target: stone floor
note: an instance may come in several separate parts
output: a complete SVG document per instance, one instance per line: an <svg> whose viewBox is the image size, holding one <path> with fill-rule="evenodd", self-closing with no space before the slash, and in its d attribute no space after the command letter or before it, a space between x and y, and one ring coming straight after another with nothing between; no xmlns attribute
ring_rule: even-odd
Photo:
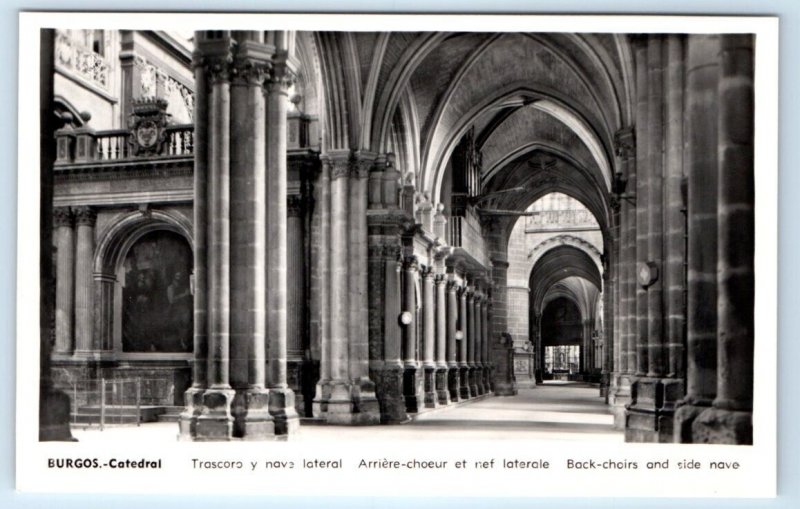
<svg viewBox="0 0 800 509"><path fill-rule="evenodd" d="M430 440L497 439L506 440L537 439L574 440L611 443L624 441L623 433L613 429L613 417L595 385L564 382L550 382L533 389L520 390L518 395L511 397L488 397L422 413L409 423L390 426L353 427L316 424L303 424L292 440L312 441L353 440ZM138 426L109 426L101 432L97 428L75 429L72 434L81 442L114 442L131 438L153 442L171 442L176 440L177 423L149 423Z"/></svg>

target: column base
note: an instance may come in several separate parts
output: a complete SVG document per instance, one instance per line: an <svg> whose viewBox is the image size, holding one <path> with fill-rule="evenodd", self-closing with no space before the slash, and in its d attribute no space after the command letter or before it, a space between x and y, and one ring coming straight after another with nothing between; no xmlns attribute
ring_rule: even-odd
<svg viewBox="0 0 800 509"><path fill-rule="evenodd" d="M431 366L426 366L423 371L424 375L424 404L426 408L435 408L439 406L438 399L438 395L436 391L435 367Z"/></svg>
<svg viewBox="0 0 800 509"><path fill-rule="evenodd" d="M445 367L438 367L435 372L435 381L436 393L439 405L445 406L451 404L450 396L450 392L448 389L448 369Z"/></svg>
<svg viewBox="0 0 800 509"><path fill-rule="evenodd" d="M702 411L692 423L692 439L694 443L740 445L753 445L752 411L741 411L710 407Z"/></svg>
<svg viewBox="0 0 800 509"><path fill-rule="evenodd" d="M201 408L194 427L195 433L191 440L200 441L226 441L233 439L233 418L231 414L231 408L235 394L235 390L225 387L210 387L203 392L201 398Z"/></svg>
<svg viewBox="0 0 800 509"><path fill-rule="evenodd" d="M457 402L461 400L460 391L461 382L460 381L460 374L458 366L449 366L447 372L447 384L448 390L450 397L450 402Z"/></svg>
<svg viewBox="0 0 800 509"><path fill-rule="evenodd" d="M245 440L265 440L275 438L275 425L269 409L269 392L262 387L237 390L232 405L231 412L234 419L233 436Z"/></svg>
<svg viewBox="0 0 800 509"><path fill-rule="evenodd" d="M71 404L69 396L65 393L58 390L52 389L41 394L39 406L40 410L39 425L39 441L77 441L71 436L70 421Z"/></svg>
<svg viewBox="0 0 800 509"><path fill-rule="evenodd" d="M658 403L663 399L663 388L658 379L641 377L634 380L631 386L631 402L626 412L625 431L625 442L658 442Z"/></svg>
<svg viewBox="0 0 800 509"><path fill-rule="evenodd" d="M386 365L376 368L370 370L371 377L376 381L376 395L378 400L380 411L380 419L381 423L389 424L405 422L409 420L406 408L403 392L403 367L399 364L390 366Z"/></svg>
<svg viewBox="0 0 800 509"><path fill-rule="evenodd" d="M269 388L268 407L269 413L272 417L274 424L274 435L291 435L295 433L299 427L299 417L295 408L295 394L290 388Z"/></svg>
<svg viewBox="0 0 800 509"><path fill-rule="evenodd" d="M469 368L465 366L459 368L459 392L460 400L470 399L473 395L471 391L469 380Z"/></svg>
<svg viewBox="0 0 800 509"><path fill-rule="evenodd" d="M379 402L375 395L375 384L366 377L355 382L343 381L331 381L331 397L328 403L328 410L325 416L326 422L330 424L359 425L381 424L381 414Z"/></svg>
<svg viewBox="0 0 800 509"><path fill-rule="evenodd" d="M679 399L683 393L683 381L676 379L667 379L642 377L634 380L631 386L631 403L628 408L625 433L627 442L647 442L670 443L675 441L675 410Z"/></svg>
<svg viewBox="0 0 800 509"><path fill-rule="evenodd" d="M687 399L675 410L673 425L674 441L677 443L694 443L693 436L693 426L695 421L701 413L710 407L710 403L695 402Z"/></svg>
<svg viewBox="0 0 800 509"><path fill-rule="evenodd" d="M470 392L472 397L475 397L481 394L479 390L477 378L478 374L478 368L474 365L469 367L468 376Z"/></svg>
<svg viewBox="0 0 800 509"><path fill-rule="evenodd" d="M316 385L314 398L312 402L312 415L316 418L323 418L328 410L328 404L331 394L330 380L320 380Z"/></svg>
<svg viewBox="0 0 800 509"><path fill-rule="evenodd" d="M404 369L403 380L403 390L407 413L418 413L424 406L424 383L422 370L415 366L410 366L406 365Z"/></svg>
<svg viewBox="0 0 800 509"><path fill-rule="evenodd" d="M631 381L629 375L615 375L616 381L613 392L609 400L614 418L614 428L620 430L625 428L626 420L626 407L630 402L630 387Z"/></svg>
<svg viewBox="0 0 800 509"><path fill-rule="evenodd" d="M179 434L178 439L181 441L190 441L195 440L196 432L197 417L201 414L202 406L202 397L205 389L198 387L190 387L184 394L184 409L179 418Z"/></svg>

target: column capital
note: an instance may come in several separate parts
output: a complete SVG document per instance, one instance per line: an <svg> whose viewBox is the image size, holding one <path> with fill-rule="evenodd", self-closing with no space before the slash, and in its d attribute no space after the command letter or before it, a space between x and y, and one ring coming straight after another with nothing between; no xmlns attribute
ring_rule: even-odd
<svg viewBox="0 0 800 509"><path fill-rule="evenodd" d="M381 247L383 247L383 256L388 260L393 260L397 261L400 259L401 251L401 246L398 244L389 243L391 244L385 244Z"/></svg>
<svg viewBox="0 0 800 509"><path fill-rule="evenodd" d="M430 280L432 281L434 277L433 268L429 266L424 266L421 271L421 272L423 276L426 280Z"/></svg>
<svg viewBox="0 0 800 509"><path fill-rule="evenodd" d="M446 281L446 288L448 292L457 293L457 292L459 288L459 284L455 281L451 279Z"/></svg>
<svg viewBox="0 0 800 509"><path fill-rule="evenodd" d="M74 219L72 210L68 207L53 207L53 227L62 227L64 226L69 227L73 226L73 221Z"/></svg>
<svg viewBox="0 0 800 509"><path fill-rule="evenodd" d="M268 61L258 57L237 55L233 60L231 67L231 79L232 83L260 86L263 84L270 70L270 65Z"/></svg>
<svg viewBox="0 0 800 509"><path fill-rule="evenodd" d="M271 93L277 92L282 93L288 92L289 87L295 83L296 79L295 73L288 67L286 54L284 52L274 55L272 62L271 70L268 76L266 83L267 90Z"/></svg>
<svg viewBox="0 0 800 509"><path fill-rule="evenodd" d="M350 169L352 178L356 178L363 179L367 178L370 171L376 163L376 154L367 152L357 151L359 152L352 152L350 159L351 168Z"/></svg>
<svg viewBox="0 0 800 509"><path fill-rule="evenodd" d="M437 286L444 286L446 282L447 284L446 275L444 274L435 274L434 276L434 280Z"/></svg>
<svg viewBox="0 0 800 509"><path fill-rule="evenodd" d="M76 225L94 226L96 222L96 212L93 208L86 206L82 206L80 207L75 207L73 210Z"/></svg>
<svg viewBox="0 0 800 509"><path fill-rule="evenodd" d="M403 263L404 269L409 270L419 270L419 265L417 257L412 255L413 256L408 256L404 257Z"/></svg>
<svg viewBox="0 0 800 509"><path fill-rule="evenodd" d="M322 164L330 168L330 178L333 180L349 176L350 170L350 151L332 151L320 155L320 160Z"/></svg>

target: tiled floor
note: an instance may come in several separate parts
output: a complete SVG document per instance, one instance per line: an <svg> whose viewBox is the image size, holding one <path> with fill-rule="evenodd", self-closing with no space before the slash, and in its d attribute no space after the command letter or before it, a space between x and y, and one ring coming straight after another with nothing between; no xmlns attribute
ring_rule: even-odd
<svg viewBox="0 0 800 509"><path fill-rule="evenodd" d="M623 442L623 434L612 427L613 417L608 407L599 396L598 387L585 384L565 383L549 383L533 389L522 390L514 397L486 397L479 400L425 412L407 424L358 427L322 425L303 425L292 440L310 441L353 440L434 440L493 439L512 440L537 439L603 442ZM139 426L109 426L102 432L96 429L75 429L74 436L81 442L107 441L112 442L134 438L151 442L171 442L176 440L177 423L149 423Z"/></svg>

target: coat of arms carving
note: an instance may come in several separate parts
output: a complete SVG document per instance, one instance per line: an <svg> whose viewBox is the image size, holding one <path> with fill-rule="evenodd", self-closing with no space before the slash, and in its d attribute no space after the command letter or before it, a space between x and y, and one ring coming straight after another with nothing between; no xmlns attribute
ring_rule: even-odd
<svg viewBox="0 0 800 509"><path fill-rule="evenodd" d="M129 126L133 135L128 139L134 155L156 155L161 153L164 149L167 136L166 131L169 115L166 111L168 102L163 99L148 98L134 101L133 112L129 120Z"/></svg>

